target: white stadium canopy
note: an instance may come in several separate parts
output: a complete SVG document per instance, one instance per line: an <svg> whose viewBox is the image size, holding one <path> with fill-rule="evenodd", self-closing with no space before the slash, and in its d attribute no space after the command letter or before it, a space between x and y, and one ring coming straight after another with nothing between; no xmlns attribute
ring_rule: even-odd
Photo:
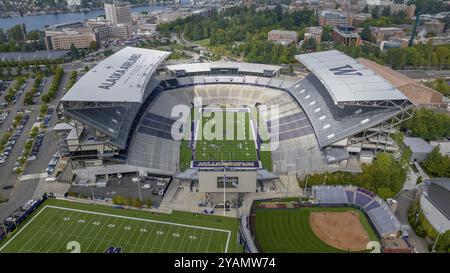
<svg viewBox="0 0 450 273"><path fill-rule="evenodd" d="M148 82L152 75L163 60L169 56L169 52L131 47L127 47L112 55L94 67L79 80L75 84L65 95L61 101L105 102L142 102L143 95Z"/></svg>
<svg viewBox="0 0 450 273"><path fill-rule="evenodd" d="M332 98L335 104L359 102L382 101L407 100L406 96L393 86L386 80L379 75L356 60L336 50L327 51L307 54L297 55L295 58L308 68L321 82L325 86Z"/></svg>
<svg viewBox="0 0 450 273"><path fill-rule="evenodd" d="M179 71L183 70L187 73L192 73L211 72L212 69L238 69L239 72L258 73L262 74L266 71L270 71L275 72L279 71L281 68L280 66L271 65L254 63L248 63L226 62L214 62L210 63L190 63L184 64L168 65L167 68L170 71Z"/></svg>

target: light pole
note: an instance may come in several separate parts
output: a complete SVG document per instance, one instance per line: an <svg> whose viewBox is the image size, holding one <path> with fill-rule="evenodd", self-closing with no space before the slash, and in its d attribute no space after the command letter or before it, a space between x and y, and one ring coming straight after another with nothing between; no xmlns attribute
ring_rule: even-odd
<svg viewBox="0 0 450 273"><path fill-rule="evenodd" d="M286 166L287 166L289 170L288 171L288 178L286 190L286 198L288 197L289 191L290 182L291 176L291 172L292 174L291 169L292 167L296 167L296 164L286 164Z"/></svg>
<svg viewBox="0 0 450 273"><path fill-rule="evenodd" d="M304 196L307 197L307 190L308 176L308 171L306 168L306 176L305 183Z"/></svg>
<svg viewBox="0 0 450 273"><path fill-rule="evenodd" d="M90 186L92 199L94 204L96 203L93 189L92 182Z"/></svg>
<svg viewBox="0 0 450 273"><path fill-rule="evenodd" d="M439 228L437 237L433 245L431 253L434 253L435 252L435 248L439 239L439 238L441 234L441 232L442 226L439 227Z"/></svg>

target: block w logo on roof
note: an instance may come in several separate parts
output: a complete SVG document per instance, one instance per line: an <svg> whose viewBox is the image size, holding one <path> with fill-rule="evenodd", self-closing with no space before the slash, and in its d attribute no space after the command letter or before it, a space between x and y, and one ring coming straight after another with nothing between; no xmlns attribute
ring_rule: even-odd
<svg viewBox="0 0 450 273"><path fill-rule="evenodd" d="M346 66L342 66L329 69L331 71L336 75L354 75L363 76L363 74L359 72L357 72L357 70L350 65L344 65Z"/></svg>

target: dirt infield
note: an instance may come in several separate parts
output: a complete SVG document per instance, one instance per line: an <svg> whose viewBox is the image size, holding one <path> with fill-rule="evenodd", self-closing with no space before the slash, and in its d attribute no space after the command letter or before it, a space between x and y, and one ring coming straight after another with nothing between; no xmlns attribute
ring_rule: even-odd
<svg viewBox="0 0 450 273"><path fill-rule="evenodd" d="M339 249L350 251L361 251L366 249L366 245L370 240L369 235L361 223L357 212L353 211L348 211L344 212L315 212L311 213L309 219L311 228L315 234L315 235L328 244Z"/></svg>

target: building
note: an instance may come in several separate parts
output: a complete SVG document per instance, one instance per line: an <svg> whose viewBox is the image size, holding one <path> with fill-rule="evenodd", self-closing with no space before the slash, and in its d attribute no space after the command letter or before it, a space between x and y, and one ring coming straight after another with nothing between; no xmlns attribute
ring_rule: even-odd
<svg viewBox="0 0 450 273"><path fill-rule="evenodd" d="M112 24L110 21L101 19L91 19L84 22L88 26L93 27L96 33L98 33L102 42L110 38L114 38L127 39L131 36L132 32L130 24Z"/></svg>
<svg viewBox="0 0 450 273"><path fill-rule="evenodd" d="M244 6L249 7L253 5L253 0L243 0L242 3Z"/></svg>
<svg viewBox="0 0 450 273"><path fill-rule="evenodd" d="M414 253L414 251L412 247L402 238L384 238L382 241L382 245L381 247L382 253Z"/></svg>
<svg viewBox="0 0 450 273"><path fill-rule="evenodd" d="M361 38L355 28L347 25L338 25L333 28L332 37L335 42L343 43L343 44L347 46L351 45L360 46L361 44Z"/></svg>
<svg viewBox="0 0 450 273"><path fill-rule="evenodd" d="M445 25L446 24L437 20L430 20L425 22L424 22L423 26L427 32L431 32L436 34L440 34L444 32Z"/></svg>
<svg viewBox="0 0 450 273"><path fill-rule="evenodd" d="M429 143L424 140L420 138L412 137L404 137L403 143L405 147L407 147L411 150L412 154L410 160L410 162L422 162L426 160L431 152L433 148Z"/></svg>
<svg viewBox="0 0 450 273"><path fill-rule="evenodd" d="M296 44L298 41L298 36L297 32L293 31L279 30L271 30L268 34L268 40L278 44L284 45L288 45L292 43Z"/></svg>
<svg viewBox="0 0 450 273"><path fill-rule="evenodd" d="M425 188L420 198L420 204L421 210L426 219L437 232L442 234L443 233L450 229L450 178L434 178L425 181Z"/></svg>
<svg viewBox="0 0 450 273"><path fill-rule="evenodd" d="M105 3L104 5L106 20L110 21L113 25L122 24L132 25L131 24L132 20L131 17L131 7L129 2L115 2L113 3Z"/></svg>
<svg viewBox="0 0 450 273"><path fill-rule="evenodd" d="M360 26L361 25L367 20L372 18L372 15L368 13L359 13L357 14L352 14L351 17L352 25L356 26Z"/></svg>
<svg viewBox="0 0 450 273"><path fill-rule="evenodd" d="M405 35L403 31L403 29L396 27L372 27L371 25L370 29L372 34L376 39L378 41L386 40L390 40L392 38L403 38Z"/></svg>
<svg viewBox="0 0 450 273"><path fill-rule="evenodd" d="M322 37L323 32L323 28L319 26L317 27L307 27L304 36L304 40L313 39L315 40L317 44L320 44Z"/></svg>
<svg viewBox="0 0 450 273"><path fill-rule="evenodd" d="M439 146L439 150L441 155L444 156L449 156L450 158L450 141L430 141L430 145L434 148L434 147Z"/></svg>
<svg viewBox="0 0 450 273"><path fill-rule="evenodd" d="M351 25L351 18L345 13L339 11L333 10L323 10L318 13L318 22L319 26L330 26L347 25Z"/></svg>
<svg viewBox="0 0 450 273"><path fill-rule="evenodd" d="M58 29L45 29L45 38L46 46L47 50L70 50L73 44L77 48L81 49L84 48L91 48L92 43L96 43L97 46L101 44L100 36L93 28L89 27L78 27L80 28Z"/></svg>
<svg viewBox="0 0 450 273"><path fill-rule="evenodd" d="M81 4L81 0L67 0L67 5L70 6L80 6Z"/></svg>
<svg viewBox="0 0 450 273"><path fill-rule="evenodd" d="M380 75L409 98L415 104L421 106L428 106L439 107L445 109L447 108L449 103L445 100L444 96L439 92L422 84L421 84L410 78L405 75L393 70L390 68L376 63L367 59L359 58L358 61L379 74Z"/></svg>

